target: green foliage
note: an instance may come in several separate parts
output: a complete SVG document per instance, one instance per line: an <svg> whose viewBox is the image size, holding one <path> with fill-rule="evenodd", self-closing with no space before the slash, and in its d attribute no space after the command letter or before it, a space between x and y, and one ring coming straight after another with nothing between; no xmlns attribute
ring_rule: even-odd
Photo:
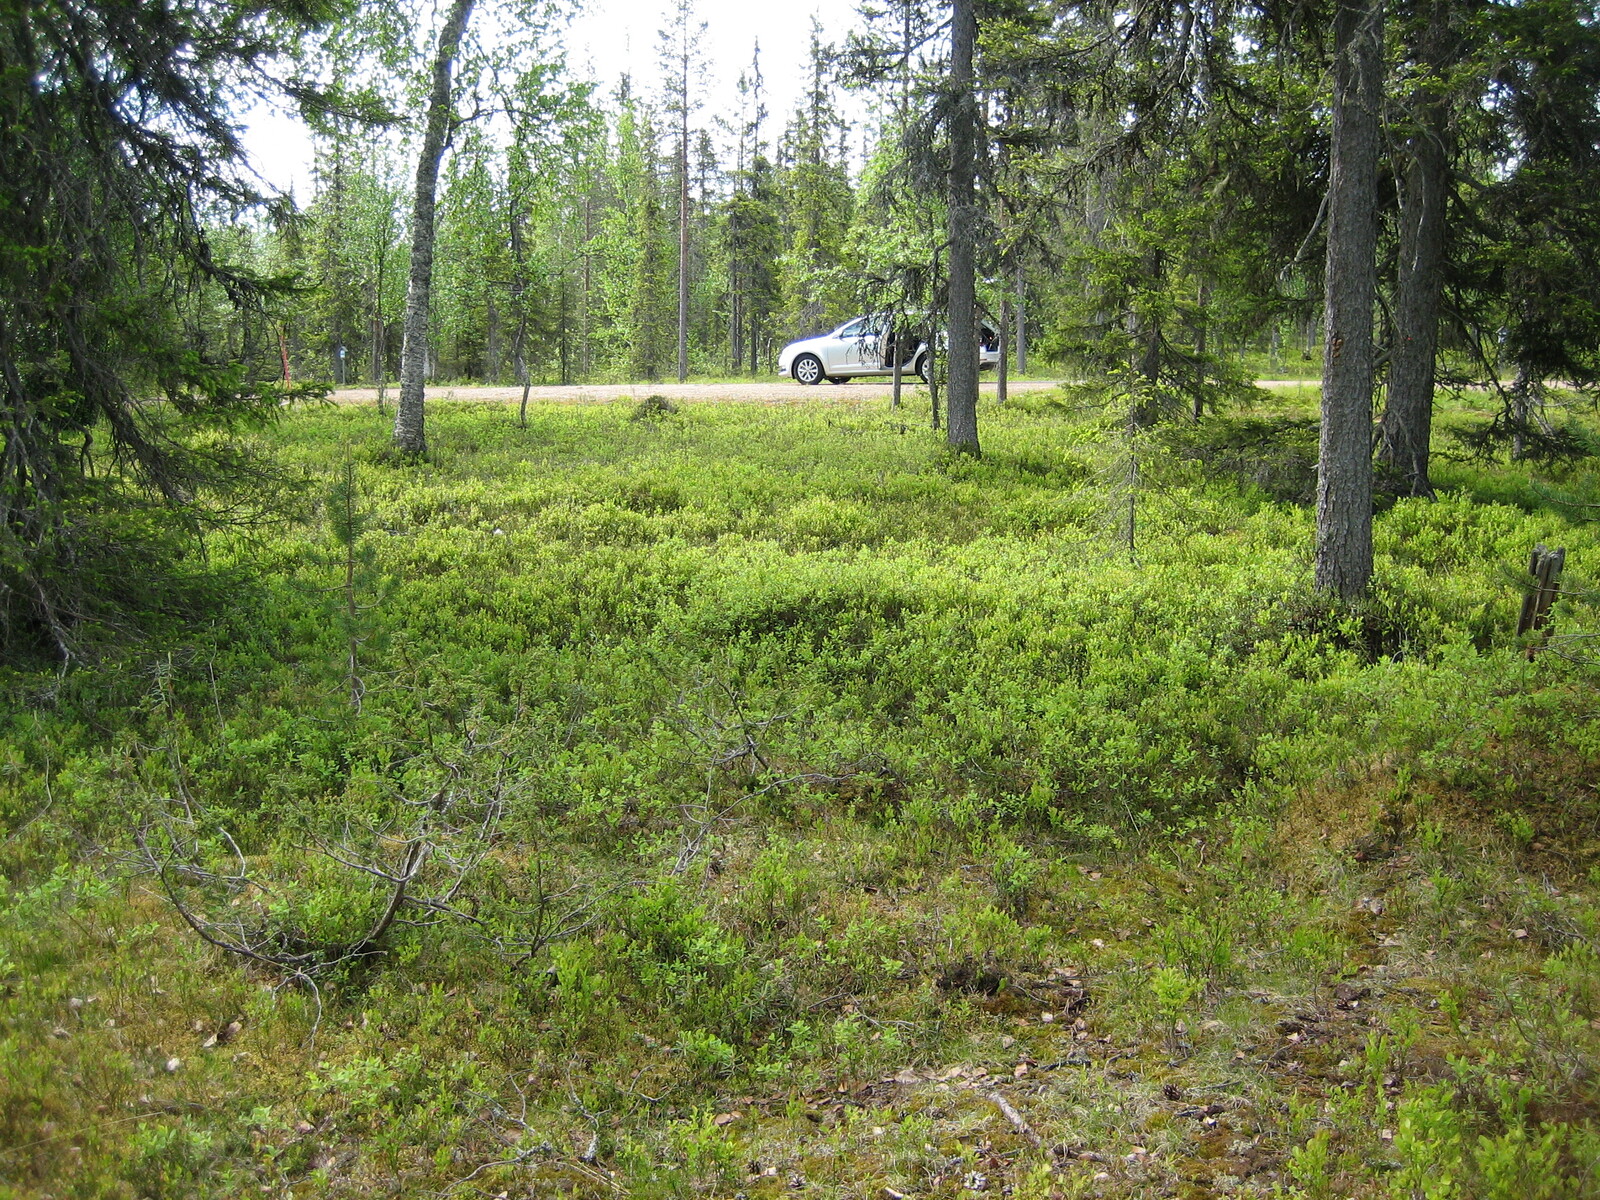
<svg viewBox="0 0 1600 1200"><path fill-rule="evenodd" d="M1234 923L1237 919L1235 911L1230 908L1222 912L1180 913L1158 932L1158 943L1171 968L1184 976L1208 980L1228 976L1234 965L1236 948L1240 931Z"/></svg>
<svg viewBox="0 0 1600 1200"><path fill-rule="evenodd" d="M1315 501L1318 423L1308 418L1215 417L1199 423L1173 423L1159 433L1162 445L1180 459L1191 460L1208 472L1225 474L1239 480L1241 485L1252 486L1274 501L1305 505Z"/></svg>
<svg viewBox="0 0 1600 1200"><path fill-rule="evenodd" d="M1471 1197L1483 1200L1574 1200L1589 1193L1600 1164L1600 1141L1592 1127L1559 1121L1536 1123L1531 1110L1539 1097L1537 1089L1502 1080L1492 1085L1482 1107L1450 1082L1423 1089L1400 1105L1394 1145L1402 1163L1391 1184L1396 1198L1422 1194L1430 1200L1456 1200Z"/></svg>
<svg viewBox="0 0 1600 1200"><path fill-rule="evenodd" d="M1593 528L1480 484L1379 515L1380 589L1361 613L1323 611L1302 590L1309 515L1157 448L1147 454L1139 563L1113 552L1104 520L1106 473L1122 435L1096 415L1041 402L990 413L987 459L961 462L867 407L775 409L687 404L647 421L630 404L533 407L525 431L503 407L438 405L434 461L394 465L358 448L385 434L370 408L297 413L261 438L316 486L295 520L256 538L213 538L212 570L255 569L218 625L69 676L10 672L0 730L0 1150L90 1126L73 1180L215 1196L308 1178L372 1188L401 1174L443 1191L483 1164L484 1188L585 1177L587 1148L630 1194L694 1194L743 1187L750 1161L841 1185L946 1172L973 1120L1004 1154L1010 1131L984 1096L1000 1089L1046 1139L1147 1156L1137 1187L1190 1170L1199 1150L1260 1139L1263 1182L1343 1196L1367 1179L1461 1179L1461 1192L1571 1176L1591 1148L1594 882L1545 846L1579 861L1598 763L1589 668L1548 655L1530 664L1510 636L1518 596L1504 575L1535 539L1567 545L1575 579L1595 549ZM266 932L263 948L344 948L374 927L407 846L431 847L410 904L370 953L304 980L203 944L132 867L163 860L172 890L215 932ZM33 1149L3 1161L25 1189L67 1193L66 1157ZM1494 1050L1498 1064L1425 1101L1447 1055ZM1503 1115L1492 1073L1538 1089ZM1575 595L1559 630L1591 630L1593 606ZM350 630L360 635L360 709L349 703Z"/></svg>
<svg viewBox="0 0 1600 1200"><path fill-rule="evenodd" d="M1150 977L1151 994L1158 1012L1170 1022L1175 1022L1190 1003L1204 991L1204 982L1177 968L1162 967L1155 970Z"/></svg>
<svg viewBox="0 0 1600 1200"><path fill-rule="evenodd" d="M993 861L992 876L996 897L1002 909L1014 916L1020 917L1026 913L1037 886L1044 872L1043 866L1028 849L1002 835L996 838L989 851Z"/></svg>
<svg viewBox="0 0 1600 1200"><path fill-rule="evenodd" d="M258 383L252 353L217 352L192 335L218 307L253 332L289 282L242 266L204 224L215 208L241 212L262 202L248 180L227 104L239 76L271 91L275 61L300 34L327 22L336 9L326 3L260 3L241 11L205 2L91 5L54 0L49 3L7 3L0 25L0 156L6 163L0 188L0 414L6 466L0 477L0 641L12 656L43 650L66 663L109 629L124 630L202 608L207 589L196 584L197 531L245 522L273 492L265 464L244 452L238 434L276 416L282 392Z"/></svg>

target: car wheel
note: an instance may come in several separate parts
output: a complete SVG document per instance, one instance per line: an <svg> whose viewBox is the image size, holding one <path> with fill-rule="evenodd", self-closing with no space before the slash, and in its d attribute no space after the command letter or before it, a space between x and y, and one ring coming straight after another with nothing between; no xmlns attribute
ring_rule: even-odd
<svg viewBox="0 0 1600 1200"><path fill-rule="evenodd" d="M925 384L930 382L931 355L924 355L916 361L914 369L916 374L921 381Z"/></svg>
<svg viewBox="0 0 1600 1200"><path fill-rule="evenodd" d="M798 382L805 385L816 385L820 383L823 377L823 369L820 359L811 354L804 354L797 358L792 367L793 378Z"/></svg>

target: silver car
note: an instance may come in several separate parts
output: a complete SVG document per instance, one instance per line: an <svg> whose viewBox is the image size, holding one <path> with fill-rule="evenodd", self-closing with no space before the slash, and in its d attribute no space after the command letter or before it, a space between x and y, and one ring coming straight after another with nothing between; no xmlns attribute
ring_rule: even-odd
<svg viewBox="0 0 1600 1200"><path fill-rule="evenodd" d="M776 371L808 386L819 384L825 379L836 385L854 377L891 377L895 369L894 355L898 349L902 372L926 379L929 360L926 343L919 332L909 329L892 330L888 314L871 314L854 319L828 334L790 343L779 354ZM986 324L980 327L980 370L993 368L998 362L998 334Z"/></svg>

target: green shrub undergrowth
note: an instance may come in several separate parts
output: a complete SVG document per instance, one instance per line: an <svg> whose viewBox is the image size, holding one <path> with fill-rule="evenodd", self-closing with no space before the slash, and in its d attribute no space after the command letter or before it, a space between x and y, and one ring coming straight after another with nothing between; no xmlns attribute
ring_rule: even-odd
<svg viewBox="0 0 1600 1200"><path fill-rule="evenodd" d="M689 404L636 421L628 404L534 408L525 430L500 406L434 405L427 463L389 462L381 416L353 406L299 413L262 438L303 480L301 510L269 533L213 535L214 570L247 580L211 626L113 651L91 669L0 677L0 1197L438 1194L954 1194L1010 1186L1019 1195L1583 1196L1600 1186L1595 1083L1599 740L1591 644L1596 527L1504 468L1441 464L1438 500L1398 500L1380 514L1371 597L1341 609L1310 593L1303 417L1220 419L1130 447L1118 423L1033 397L984 414L985 458L957 459L894 413L844 403L795 408ZM1512 634L1528 550L1536 541L1568 547L1567 587L1549 650L1530 660ZM1133 554L1122 538L1127 454L1140 456ZM1557 481L1565 498L1594 502L1600 476L1582 464ZM391 925L380 918L414 860L414 889ZM988 1097L1001 1084L1030 1123L1026 1134Z"/></svg>

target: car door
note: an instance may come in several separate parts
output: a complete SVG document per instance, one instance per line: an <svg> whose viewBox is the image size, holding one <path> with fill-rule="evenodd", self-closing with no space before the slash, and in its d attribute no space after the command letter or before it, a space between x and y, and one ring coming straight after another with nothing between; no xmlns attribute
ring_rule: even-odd
<svg viewBox="0 0 1600 1200"><path fill-rule="evenodd" d="M848 328L849 334L842 349L843 373L856 375L882 373L884 369L884 331L886 319L878 315L869 315L851 323Z"/></svg>
<svg viewBox="0 0 1600 1200"><path fill-rule="evenodd" d="M848 323L830 335L823 354L826 371L831 375L851 374L861 369L862 357L861 341L867 334L868 318L863 317Z"/></svg>

